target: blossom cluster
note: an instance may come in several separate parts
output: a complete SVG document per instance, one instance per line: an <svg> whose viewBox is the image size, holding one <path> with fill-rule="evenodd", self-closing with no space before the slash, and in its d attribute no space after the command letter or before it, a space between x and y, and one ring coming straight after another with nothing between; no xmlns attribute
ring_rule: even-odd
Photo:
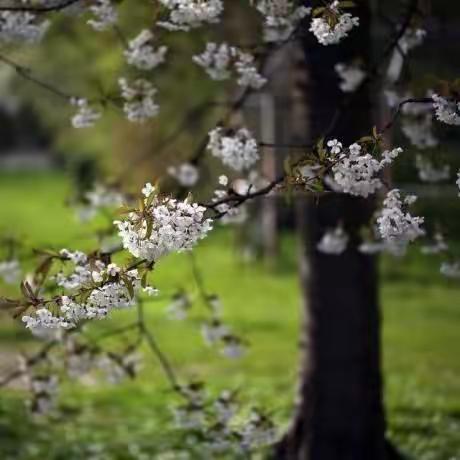
<svg viewBox="0 0 460 460"><path fill-rule="evenodd" d="M460 125L460 102L454 101L449 100L443 97L436 94L433 94L432 96L436 117L440 122L451 125Z"/></svg>
<svg viewBox="0 0 460 460"><path fill-rule="evenodd" d="M441 264L440 271L441 274L449 278L460 279L460 262L458 261L454 261L452 262L445 262Z"/></svg>
<svg viewBox="0 0 460 460"><path fill-rule="evenodd" d="M21 269L19 261L16 259L12 259L10 260L0 261L0 278L4 280L4 282L8 284L12 284L17 283L21 275Z"/></svg>
<svg viewBox="0 0 460 460"><path fill-rule="evenodd" d="M424 182L431 183L435 183L450 179L450 165L445 165L437 166L427 159L420 155L417 155L415 164L417 169L419 178Z"/></svg>
<svg viewBox="0 0 460 460"><path fill-rule="evenodd" d="M125 249L135 256L152 262L169 253L192 249L198 241L204 238L211 229L211 220L204 217L205 208L195 203L191 203L187 200L181 201L171 198L158 196L152 184L147 184L143 191L144 196L143 203L144 209L140 211L134 210L130 212L126 218L120 221L114 221L117 227Z"/></svg>
<svg viewBox="0 0 460 460"><path fill-rule="evenodd" d="M405 54L411 50L421 45L426 37L426 32L424 29L416 28L409 27L405 32L398 42L400 50Z"/></svg>
<svg viewBox="0 0 460 460"><path fill-rule="evenodd" d="M438 140L434 135L432 129L433 123L431 114L428 113L418 117L411 117L403 116L401 124L401 130L403 133L415 147L422 149L431 148L438 145Z"/></svg>
<svg viewBox="0 0 460 460"><path fill-rule="evenodd" d="M202 336L206 344L210 346L220 346L220 353L227 358L236 359L242 357L246 352L247 346L241 338L231 332L230 328L226 324L225 326L219 318L215 317L208 321L203 323L201 329Z"/></svg>
<svg viewBox="0 0 460 460"><path fill-rule="evenodd" d="M258 145L256 141L247 128L241 128L235 131L231 130L227 130L221 127L217 127L209 133L209 141L207 148L213 155L221 160L223 164L235 170L240 172L245 169L249 168L257 162L259 158Z"/></svg>
<svg viewBox="0 0 460 460"><path fill-rule="evenodd" d="M255 65L255 57L249 53L243 51L236 47L230 46L226 43L218 44L209 41L204 52L193 57L194 62L203 67L208 75L214 80L225 80L231 77L231 68L232 64L238 78L237 82L239 86L260 89L267 81L258 71Z"/></svg>
<svg viewBox="0 0 460 460"><path fill-rule="evenodd" d="M119 78L119 84L122 91L121 93L122 97L125 101L123 107L124 112L128 120L132 122L141 123L145 122L148 119L157 116L159 112L159 106L155 103L154 98L157 91L150 82L144 79L137 79L130 83L124 78Z"/></svg>
<svg viewBox="0 0 460 460"><path fill-rule="evenodd" d="M378 176L384 167L389 164L402 152L402 148L397 148L384 151L379 161L370 154L358 143L354 143L348 147L348 155L343 151L341 143L335 139L327 142L332 154L338 156L331 169L333 174L333 178L330 184L334 190L353 195L367 197L375 192L383 185L381 180Z"/></svg>
<svg viewBox="0 0 460 460"><path fill-rule="evenodd" d="M95 370L101 374L106 381L112 384L119 383L127 377L132 377L138 374L142 361L140 356L132 345L128 347L120 352L106 351L99 347L88 344L77 339L74 334L68 334L63 337L63 346L65 352L63 362L66 373L70 378L82 380Z"/></svg>
<svg viewBox="0 0 460 460"><path fill-rule="evenodd" d="M420 45L425 37L426 33L423 29L408 27L404 32L403 36L399 39L398 44L395 48L388 66L387 73L387 80L394 83L399 80L407 54L414 48Z"/></svg>
<svg viewBox="0 0 460 460"><path fill-rule="evenodd" d="M246 418L241 417L236 393L226 390L222 391L217 397L209 397L206 393L202 384L198 383L194 383L182 387L181 391L188 402L172 408L176 427L187 431L189 443L192 447L199 438L200 442L200 457L212 458L221 455L229 455L237 457L250 454L275 443L279 434L275 425L269 416L257 409L252 409Z"/></svg>
<svg viewBox="0 0 460 460"><path fill-rule="evenodd" d="M136 67L141 70L151 70L164 62L165 57L167 50L167 46L160 46L157 50L152 45L153 33L146 29L141 31L137 37L130 41L129 41L127 50L124 53L128 64Z"/></svg>
<svg viewBox="0 0 460 460"><path fill-rule="evenodd" d="M311 8L303 6L297 6L293 0L256 0L256 8L264 17L264 39L268 42L276 42L286 40L292 35L297 26L303 18L310 14Z"/></svg>
<svg viewBox="0 0 460 460"><path fill-rule="evenodd" d="M334 255L338 255L344 252L348 244L349 237L344 230L342 226L338 225L336 228L326 231L317 245L317 249L321 252L327 254Z"/></svg>
<svg viewBox="0 0 460 460"><path fill-rule="evenodd" d="M173 166L169 167L167 171L170 176L176 179L180 186L188 188L194 186L198 182L199 178L199 171L197 167L192 164L188 163L184 163L177 166Z"/></svg>
<svg viewBox="0 0 460 460"><path fill-rule="evenodd" d="M397 109L400 106L401 115L402 115L401 126L402 133L408 138L412 145L420 149L425 149L437 146L438 141L433 132L433 116L432 109L430 104L415 103L405 104L401 106L401 102L409 100L414 98L413 94L406 92L402 95L392 89L388 89L384 92L388 106L393 109ZM426 97L432 97L429 92Z"/></svg>
<svg viewBox="0 0 460 460"><path fill-rule="evenodd" d="M168 318L172 320L182 321L187 318L189 310L192 306L191 300L189 296L185 291L179 291L173 295L171 301L168 305L166 310Z"/></svg>
<svg viewBox="0 0 460 460"><path fill-rule="evenodd" d="M72 105L75 105L78 109L76 114L72 117L71 121L74 128L88 128L94 126L95 122L101 117L101 113L90 107L87 100L83 98L77 98L71 100Z"/></svg>
<svg viewBox="0 0 460 460"><path fill-rule="evenodd" d="M189 31L191 29L199 27L207 23L210 24L218 23L225 7L222 0L159 0L160 3L169 10L169 17L167 21L159 21L156 25L172 31L177 30Z"/></svg>
<svg viewBox="0 0 460 460"><path fill-rule="evenodd" d="M313 18L311 25L309 30L314 34L320 44L325 46L333 44L338 44L343 38L347 37L350 31L355 27L359 25L359 17L354 17L349 13L341 13L339 9L339 1L334 1L325 10L326 14L324 16Z"/></svg>
<svg viewBox="0 0 460 460"><path fill-rule="evenodd" d="M36 15L29 12L15 11L2 11L0 14L0 40L7 42L24 42L29 44L40 42L48 29L50 24L48 20L39 21Z"/></svg>
<svg viewBox="0 0 460 460"><path fill-rule="evenodd" d="M114 309L120 309L132 307L135 301L134 296L141 288L140 276L137 269L123 269L112 263L106 265L102 260L90 258L80 251L73 252L63 249L60 253L61 260L72 263L73 269L69 272L60 271L54 278L57 286L63 289L66 294L59 297L50 302L44 302L35 309L32 314L23 316L22 320L28 328L39 336L44 329L69 329L75 327L80 320L100 319L104 318Z"/></svg>
<svg viewBox="0 0 460 460"><path fill-rule="evenodd" d="M425 244L425 245L421 247L421 252L424 254L438 254L444 252L448 250L448 246L442 234L443 233L437 232L434 234L433 241L429 244Z"/></svg>
<svg viewBox="0 0 460 460"><path fill-rule="evenodd" d="M405 209L410 205L416 201L416 196L410 195L402 199L400 191L396 189L389 191L383 203L383 207L377 220L378 228L381 238L385 241L392 241L404 245L414 240L425 233L421 226L424 221L424 217L413 216Z"/></svg>
<svg viewBox="0 0 460 460"><path fill-rule="evenodd" d="M84 194L84 205L78 209L78 217L83 221L91 220L100 210L113 209L122 205L125 197L117 190L106 186L102 184L96 184L93 188Z"/></svg>
<svg viewBox="0 0 460 460"><path fill-rule="evenodd" d="M222 224L241 224L245 222L248 216L247 209L244 205L237 206L233 206L231 202L225 202L229 197L228 177L222 175L219 179L219 184L223 186L223 188L217 188L214 192L214 196L211 202L216 203L214 209L222 216L220 220Z"/></svg>
<svg viewBox="0 0 460 460"><path fill-rule="evenodd" d="M118 19L118 15L117 11L113 5L112 6L111 0L95 0L94 4L92 4L89 8L94 17L86 22L95 30L98 31L104 31L116 24Z"/></svg>
<svg viewBox="0 0 460 460"><path fill-rule="evenodd" d="M31 395L31 399L27 403L32 414L39 416L47 414L54 409L55 410L59 387L59 381L57 375L33 375L28 380L28 384Z"/></svg>
<svg viewBox="0 0 460 460"><path fill-rule="evenodd" d="M351 64L337 63L335 66L335 70L341 79L339 86L342 92L354 92L361 84L366 77L366 73L359 65Z"/></svg>

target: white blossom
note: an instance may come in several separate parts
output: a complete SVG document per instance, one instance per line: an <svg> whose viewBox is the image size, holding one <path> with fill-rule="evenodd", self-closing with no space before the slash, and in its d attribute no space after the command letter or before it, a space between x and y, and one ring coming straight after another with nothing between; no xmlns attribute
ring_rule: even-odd
<svg viewBox="0 0 460 460"><path fill-rule="evenodd" d="M156 51L152 45L153 35L149 30L145 29L139 33L139 35L128 43L128 48L124 53L128 64L132 65L142 70L151 70L164 62L167 50L167 46L161 46Z"/></svg>
<svg viewBox="0 0 460 460"><path fill-rule="evenodd" d="M103 31L107 30L111 26L115 25L118 19L118 14L114 6L112 5L111 0L95 0L94 4L89 7L89 10L93 13L94 18L87 21L88 25L90 25L94 30L99 31Z"/></svg>
<svg viewBox="0 0 460 460"><path fill-rule="evenodd" d="M154 193L155 189L153 185L149 182L145 184L141 191L143 195L147 198L153 193Z"/></svg>
<svg viewBox="0 0 460 460"><path fill-rule="evenodd" d="M443 235L441 233L437 232L436 232L434 236L433 241L431 244L427 244L421 247L421 252L428 255L431 254L436 254L447 251L448 250L448 246L444 239Z"/></svg>
<svg viewBox="0 0 460 460"><path fill-rule="evenodd" d="M249 450L271 445L277 441L278 437L277 430L273 423L268 417L257 410L252 410L247 421L240 431L241 439L241 443L244 450Z"/></svg>
<svg viewBox="0 0 460 460"><path fill-rule="evenodd" d="M332 21L331 17L321 17L313 18L309 29L316 37L319 43L325 46L339 43L343 38L347 37L350 31L355 27L359 25L359 17L354 17L349 13L345 13L341 14L338 8L339 1L334 1L329 5L329 9L333 14L334 18Z"/></svg>
<svg viewBox="0 0 460 460"><path fill-rule="evenodd" d="M66 249L62 249L60 252L60 256L65 259L72 261L75 265L82 265L86 263L87 261L87 255L80 251L70 251Z"/></svg>
<svg viewBox="0 0 460 460"><path fill-rule="evenodd" d="M23 11L2 11L0 14L0 40L7 42L24 42L29 44L40 42L48 29L50 24L49 20L38 21L37 16L27 11L21 12Z"/></svg>
<svg viewBox="0 0 460 460"><path fill-rule="evenodd" d="M434 93L432 96L436 117L440 122L451 125L460 125L460 102L452 101L442 97Z"/></svg>
<svg viewBox="0 0 460 460"><path fill-rule="evenodd" d="M339 226L333 229L326 231L317 245L317 249L321 252L326 254L337 255L341 254L345 251L348 244L349 237L341 226Z"/></svg>
<svg viewBox="0 0 460 460"><path fill-rule="evenodd" d="M66 363L66 369L67 373L71 378L76 379L80 378L88 374L95 365L94 357L90 350L86 348L79 350L75 348L71 348L68 352Z"/></svg>
<svg viewBox="0 0 460 460"><path fill-rule="evenodd" d="M64 319L63 318L54 316L48 309L44 308L40 308L35 311L34 316L27 315L23 315L22 320L25 324L25 327L32 330L37 329L59 329L61 328L66 329L70 328L72 324Z"/></svg>
<svg viewBox="0 0 460 460"><path fill-rule="evenodd" d="M340 89L344 92L352 92L356 90L360 85L366 77L366 72L356 65L340 63L335 64L335 70L341 79L342 80L339 85Z"/></svg>
<svg viewBox="0 0 460 460"><path fill-rule="evenodd" d="M411 117L403 116L401 124L401 129L403 133L415 147L422 149L431 148L438 145L438 140L434 135L432 131L432 114L426 114L420 117Z"/></svg>
<svg viewBox="0 0 460 460"><path fill-rule="evenodd" d="M230 78L232 74L232 69L236 72L238 85L244 87L249 87L255 89L260 89L267 81L258 71L255 65L255 59L253 55L242 51L238 48L230 46L226 43L219 45L211 42L207 43L205 51L201 54L193 56L193 61L205 69L206 73L214 80L225 80Z"/></svg>
<svg viewBox="0 0 460 460"><path fill-rule="evenodd" d="M238 58L235 64L235 69L239 77L237 81L238 86L247 87L257 90L264 86L267 81L265 77L261 76L257 69L255 65L255 57L251 54L239 51L238 54Z"/></svg>
<svg viewBox="0 0 460 460"><path fill-rule="evenodd" d="M399 78L401 74L406 56L413 49L421 44L427 32L421 29L420 29L408 27L398 42L398 46L394 50L389 63L387 73L387 80L391 82L396 82Z"/></svg>
<svg viewBox="0 0 460 460"><path fill-rule="evenodd" d="M214 401L214 407L219 424L220 423L224 425L228 424L231 419L233 418L236 413L237 409L237 405L235 402L234 394L229 391L222 391L218 398Z"/></svg>
<svg viewBox="0 0 460 460"><path fill-rule="evenodd" d="M167 306L167 314L169 319L181 321L185 319L188 315L188 311L191 307L191 302L187 294L183 292L180 292L173 296L172 302Z"/></svg>
<svg viewBox="0 0 460 460"><path fill-rule="evenodd" d="M341 142L340 142L336 139L334 139L327 142L327 145L330 149L332 154L338 154L341 152L342 148L343 147Z"/></svg>
<svg viewBox="0 0 460 460"><path fill-rule="evenodd" d="M230 67L236 48L231 47L226 43L222 43L220 46L212 42L207 42L205 51L198 55L193 56L193 61L205 69L206 73L214 80L225 80L231 77L231 71Z"/></svg>
<svg viewBox="0 0 460 460"><path fill-rule="evenodd" d="M406 103L400 106L401 102L415 98L413 94L409 92L399 95L396 91L388 89L384 91L388 106L393 109L399 108L402 115L401 128L404 135L408 138L412 145L418 148L423 149L434 147L438 144L438 140L433 133L433 117L431 104L425 103ZM431 99L431 93L427 93L426 97Z"/></svg>
<svg viewBox="0 0 460 460"><path fill-rule="evenodd" d="M223 344L221 350L222 355L228 358L234 359L238 359L244 355L246 351L246 347L238 337L231 335L227 335L222 338Z"/></svg>
<svg viewBox="0 0 460 460"><path fill-rule="evenodd" d="M218 179L219 184L222 186L227 186L228 184L228 177L224 175L220 175Z"/></svg>
<svg viewBox="0 0 460 460"><path fill-rule="evenodd" d="M149 296L150 297L158 295L159 290L151 286L145 286L147 287L143 288L143 292Z"/></svg>
<svg viewBox="0 0 460 460"><path fill-rule="evenodd" d="M178 252L191 249L200 240L204 238L211 229L211 220L204 218L205 208L195 203L168 198L155 197L149 205L146 198L146 209L142 214L130 213L127 218L121 221L115 221L125 249L136 257L154 261L171 252Z"/></svg>
<svg viewBox="0 0 460 460"><path fill-rule="evenodd" d="M364 240L359 246L358 249L361 253L370 255L379 253L385 250L386 244L382 241L368 240Z"/></svg>
<svg viewBox="0 0 460 460"><path fill-rule="evenodd" d="M82 221L87 221L91 219L102 209L113 209L118 207L123 204L124 198L121 193L114 189L101 184L95 184L94 188L84 194L85 205L80 207L78 210L78 215Z"/></svg>
<svg viewBox="0 0 460 460"><path fill-rule="evenodd" d="M405 209L416 200L414 196L408 196L402 202L400 191L396 189L389 191L383 203L383 207L377 220L378 228L380 235L384 241L395 241L404 244L408 243L423 235L424 231L421 227L424 221L423 217L413 216Z"/></svg>
<svg viewBox="0 0 460 460"><path fill-rule="evenodd" d="M213 319L213 320L203 323L201 327L201 333L206 344L212 346L218 343L223 337L228 336L230 332L228 327L221 322L221 321L217 319Z"/></svg>
<svg viewBox="0 0 460 460"><path fill-rule="evenodd" d="M449 278L454 278L459 279L460 277L460 262L456 261L454 262L445 262L441 264L440 271L441 274Z"/></svg>
<svg viewBox="0 0 460 460"><path fill-rule="evenodd" d="M438 167L431 162L420 155L417 155L415 164L417 169L419 178L424 182L433 183L442 182L440 181L448 180L450 176L450 165L443 165Z"/></svg>
<svg viewBox="0 0 460 460"><path fill-rule="evenodd" d="M57 285L65 290L66 294L54 301L55 305L51 309L45 303L28 315L24 315L22 319L28 329L39 332L43 329L68 329L74 327L80 320L100 319L105 318L112 310L133 307L135 299L131 297L140 290L140 278L137 270L133 269L122 273L122 269L113 263L107 265L100 260L90 259L82 253L69 251L65 249L59 253L63 261L70 261L73 265L72 270L60 271L53 278ZM85 293L84 298L81 293Z"/></svg>
<svg viewBox="0 0 460 460"><path fill-rule="evenodd" d="M15 259L11 259L13 260L8 260L0 261L0 276L4 281L5 283L10 284L14 284L19 281L22 272L19 261Z"/></svg>
<svg viewBox="0 0 460 460"><path fill-rule="evenodd" d="M237 171L241 171L250 168L259 158L258 146L256 141L251 134L246 128L242 128L234 132L228 131L221 127L213 129L209 134L209 142L207 148L215 157L220 158L223 164Z"/></svg>
<svg viewBox="0 0 460 460"><path fill-rule="evenodd" d="M156 22L158 26L163 27L169 30L180 30L187 31L193 28L199 27L207 23L210 24L218 23L224 8L222 0L159 0L159 2L169 10L169 20Z"/></svg>
<svg viewBox="0 0 460 460"><path fill-rule="evenodd" d="M175 408L173 411L175 424L178 428L190 430L196 429L200 429L204 426L205 420L204 412L201 407L199 407L192 405L188 405Z"/></svg>
<svg viewBox="0 0 460 460"><path fill-rule="evenodd" d="M118 384L126 378L135 376L138 372L141 366L141 358L139 354L135 353L129 353L118 356L116 360L113 356L103 355L97 359L96 364L97 368L102 371L108 383L115 385Z"/></svg>
<svg viewBox="0 0 460 460"><path fill-rule="evenodd" d="M400 49L405 55L409 51L418 46L422 44L426 35L426 31L422 29L418 28L408 28L400 39L399 42Z"/></svg>
<svg viewBox="0 0 460 460"><path fill-rule="evenodd" d="M305 17L310 14L311 9L304 6L297 6L295 2L291 0L255 0L257 10L264 16L264 40L268 42L275 42L287 40L293 33L300 21ZM250 1L254 4L254 0Z"/></svg>
<svg viewBox="0 0 460 460"><path fill-rule="evenodd" d="M155 103L154 98L157 91L150 82L144 79L138 79L129 84L126 79L122 78L118 80L122 91L121 95L125 101L123 109L128 120L132 122L141 123L145 122L148 119L157 116L159 112L159 106Z"/></svg>
<svg viewBox="0 0 460 460"><path fill-rule="evenodd" d="M238 225L244 223L247 219L248 216L247 209L244 205L233 206L231 202L224 202L229 196L228 190L215 189L212 201L214 203L222 202L220 204L216 204L214 209L222 215L220 222L224 225L230 224L233 225Z"/></svg>
<svg viewBox="0 0 460 460"><path fill-rule="evenodd" d="M71 103L76 106L77 106L78 110L76 114L72 118L72 124L74 128L88 128L94 126L95 122L101 117L101 113L97 111L90 107L87 100L83 98L72 99Z"/></svg>
<svg viewBox="0 0 460 460"><path fill-rule="evenodd" d="M458 187L459 191L460 192L460 169L457 174L456 186ZM460 193L459 194L460 197Z"/></svg>
<svg viewBox="0 0 460 460"><path fill-rule="evenodd" d="M183 187L192 187L198 182L199 178L199 171L197 167L188 163L184 163L176 167L176 166L169 167L167 171L169 175L176 179L179 184Z"/></svg>
<svg viewBox="0 0 460 460"><path fill-rule="evenodd" d="M42 416L47 414L55 408L59 388L58 386L59 382L56 375L34 375L29 380L29 387L32 395L32 399L28 403L29 408L34 415Z"/></svg>
<svg viewBox="0 0 460 460"><path fill-rule="evenodd" d="M334 190L353 195L366 197L376 192L382 185L382 181L378 176L384 167L389 164L403 151L399 148L383 151L380 161L375 158L370 154L364 151L360 145L356 143L348 146L348 156L344 150L342 153L342 144L336 140L327 142L332 154L340 154L339 159L332 167L333 180L328 182Z"/></svg>

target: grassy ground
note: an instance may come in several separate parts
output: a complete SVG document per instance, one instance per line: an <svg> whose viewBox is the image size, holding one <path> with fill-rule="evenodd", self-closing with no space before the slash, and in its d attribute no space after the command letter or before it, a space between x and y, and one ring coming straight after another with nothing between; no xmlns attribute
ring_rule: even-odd
<svg viewBox="0 0 460 460"><path fill-rule="evenodd" d="M159 264L153 280L164 296L147 306L148 322L182 377L210 380L212 392L224 388L240 388L245 402L271 407L278 420L285 421L289 415L296 373L299 310L299 295L295 270L295 245L291 238L286 237L281 266L275 271L267 271L257 263L247 264L240 258L232 234L219 231L199 246L195 253L208 290L222 296L226 321L250 341L251 346L246 357L236 361L222 359L215 351L203 346L198 325L207 312L198 299L194 304L190 320L178 323L167 319L164 312L168 296L180 287L196 293L189 255L171 256ZM382 296L384 323L384 359L386 394L390 434L397 444L415 459L447 460L460 457L460 362L457 355L460 345L460 310L458 285L442 280L438 274L438 264L414 253L404 260L384 259L382 265ZM176 440L170 430L168 405L171 399L165 380L153 357L146 351L144 368L139 379L117 386L105 384L86 386L73 382L64 386L60 399L64 414L52 419L50 425L27 418L21 392L3 389L0 399L0 458L23 459L60 459L141 458L136 453L139 448L148 451L163 450ZM73 212L62 204L69 184L60 174L0 175L0 230L22 235L29 245L52 244L57 247L90 247L94 243L86 229L75 224ZM10 365L12 352L28 350L35 345L20 327L1 315L0 330L0 369ZM131 321L132 312L125 312L92 327L92 333ZM111 450L105 458L104 450Z"/></svg>

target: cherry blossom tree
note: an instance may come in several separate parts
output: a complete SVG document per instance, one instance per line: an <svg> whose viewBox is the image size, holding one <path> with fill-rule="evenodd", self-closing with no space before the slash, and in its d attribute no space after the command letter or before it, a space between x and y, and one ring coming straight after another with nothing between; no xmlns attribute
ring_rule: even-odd
<svg viewBox="0 0 460 460"><path fill-rule="evenodd" d="M234 83L231 99L209 131L201 135L186 164L172 163L167 173L179 184L175 193L163 193L162 182L140 184L134 197L121 186L102 182L85 194L77 205L80 216L87 220L100 213L111 216L109 236L117 238L115 245L101 239L100 246L90 253L64 248L58 251L42 248L38 251L39 261L33 276L21 281L18 297L1 299L1 306L17 317L32 334L45 342L42 349L1 380L2 385L26 375L31 395L29 408L40 415L54 409L60 372L44 374L34 372L41 362L49 360L75 378L99 368L115 381L138 374L139 346L146 343L158 360L172 389L181 402L174 409L175 424L197 439L197 451L237 458L275 445L278 458L345 459L386 459L380 369L379 320L375 259L377 253L403 254L414 240L428 237L424 219L412 210L417 197L391 185L387 171L405 154L402 147L388 145L389 133L399 120L407 140L420 149L440 144L432 129L435 124L460 126L460 82L438 81L421 96L411 94L407 83L400 75L412 49L423 44L423 14L417 0L406 2L375 62L369 52L370 13L367 1L337 1L247 0L243 5L258 18L260 33L255 44L210 41L188 58L190 66L200 71L203 79ZM270 408L254 410L242 420L236 394L229 390L212 399L202 382L184 382L161 348L143 316L150 298L162 291L150 281L158 263L172 253L189 251L199 291L209 309L209 319L201 325L202 338L226 358L237 358L247 351L247 341L222 320L219 298L207 293L193 257L193 249L219 225L239 224L248 217L251 202L276 193L315 198L299 214L311 228L306 241L312 276L304 279L310 321L303 331L314 346L302 365L301 400L291 428L284 436L268 414ZM95 99L83 94L72 94L6 55L0 55L0 61L30 83L59 98L74 112L68 123L86 134L111 111L138 126L162 116L162 104L167 104L155 82L156 73L166 72L176 50L164 44L166 36L199 34L209 29L218 33L230 2L221 0L147 0L151 13L146 26L138 30L124 30L120 3L110 0L1 0L0 5L0 40L14 46L40 46L58 16L66 14L73 21L82 21L94 38L115 31L125 63L123 74L113 76L117 90ZM311 60L308 76L316 87L311 103L314 116L310 127L304 126L312 138L293 146L282 173L273 180L264 179L256 168L264 145L234 114L242 108L249 97L262 90L271 77L264 66L271 55L296 42ZM81 331L95 320L109 321L114 310L133 309L133 321L110 335L130 333L133 342L121 353L114 353L100 345L86 343ZM198 201L193 196L207 154L220 161L222 168L211 180L213 192ZM449 277L460 277L460 263L450 253L442 233L435 234L427 252L446 254L440 272ZM415 157L421 179L431 182L448 179L460 187L460 178L451 179L449 165L435 165ZM392 112L388 120L371 120L370 90L380 93L383 88ZM0 277L13 284L21 275L20 259L10 257L0 263ZM173 318L185 319L190 303L187 293L178 291L168 311ZM343 311L343 298L353 313Z"/></svg>

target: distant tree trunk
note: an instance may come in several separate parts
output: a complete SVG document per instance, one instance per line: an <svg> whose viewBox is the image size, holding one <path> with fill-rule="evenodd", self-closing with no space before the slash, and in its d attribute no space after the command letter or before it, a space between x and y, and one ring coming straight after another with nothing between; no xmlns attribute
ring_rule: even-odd
<svg viewBox="0 0 460 460"><path fill-rule="evenodd" d="M297 410L290 429L280 446L276 457L281 459L336 460L381 460L385 458L385 427L380 366L380 327L376 262L374 257L358 252L360 226L368 223L374 209L373 201L332 194L321 198L309 200L307 205L299 202L297 206L299 227L304 245L304 252L300 258L300 273L303 292L305 315L302 344L303 348ZM368 62L370 51L370 13L367 1L362 0L354 11L360 18L361 25L342 45L322 47L311 41L310 37L303 43L309 73L304 86L309 105L308 126L304 127L314 140L326 131L334 114L344 98L338 87L338 80L333 66L338 62L347 62L358 57ZM372 114L371 99L368 91L362 91L355 98L352 106L340 119L331 136L340 139L345 145L368 133L372 126ZM325 255L315 248L326 229L336 227L341 221L351 238L347 251L340 255Z"/></svg>

